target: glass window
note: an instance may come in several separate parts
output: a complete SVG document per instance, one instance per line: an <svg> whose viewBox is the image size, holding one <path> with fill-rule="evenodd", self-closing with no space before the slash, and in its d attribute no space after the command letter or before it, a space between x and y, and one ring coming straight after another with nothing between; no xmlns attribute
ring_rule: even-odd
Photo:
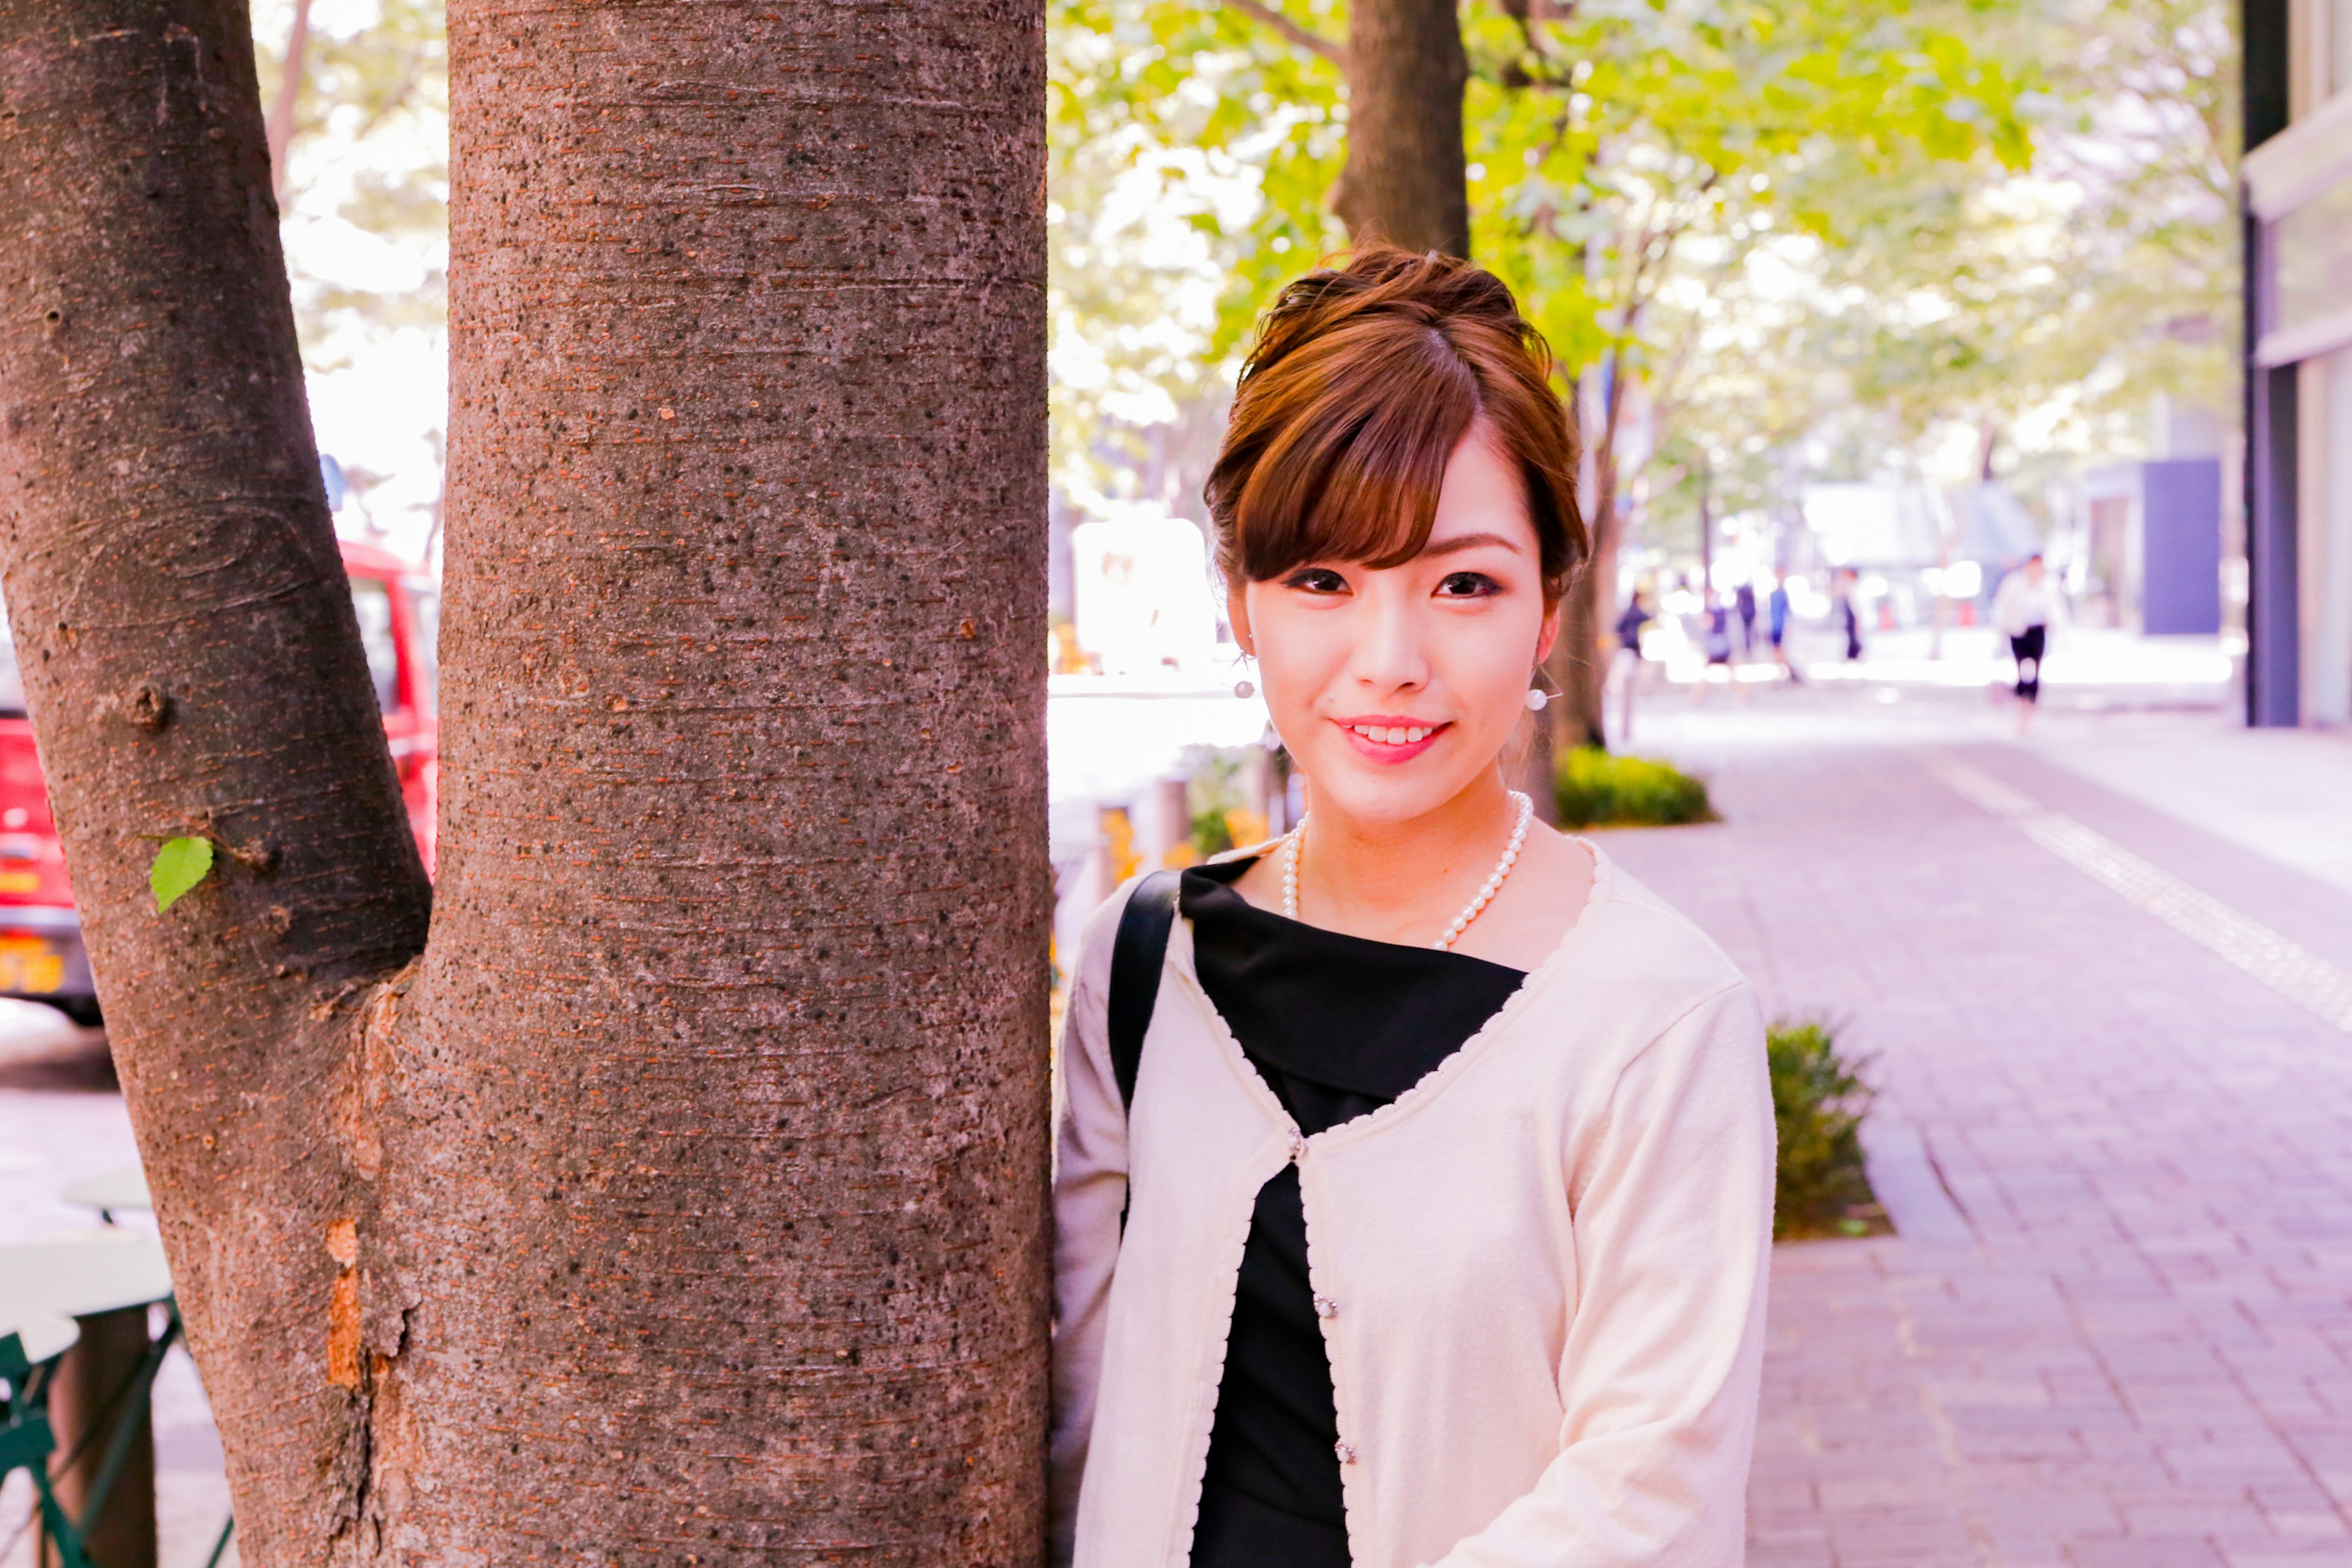
<svg viewBox="0 0 2352 1568"><path fill-rule="evenodd" d="M2306 199L2270 226L2275 269L2264 320L2265 331L2288 331L2313 326L2352 310L2352 174L2346 174L2328 188Z"/></svg>
<svg viewBox="0 0 2352 1568"><path fill-rule="evenodd" d="M403 587L407 595L415 638L412 653L413 676L419 706L428 713L437 707L437 643L439 629L439 599L436 586L428 580L418 578L404 579Z"/></svg>
<svg viewBox="0 0 2352 1568"><path fill-rule="evenodd" d="M5 604L0 604L0 717L25 717L27 713L21 672L17 662L11 628L7 621Z"/></svg>
<svg viewBox="0 0 2352 1568"><path fill-rule="evenodd" d="M379 579L353 576L349 580L367 663L381 710L389 713L400 708L398 682L399 661L393 624L393 611L388 584Z"/></svg>

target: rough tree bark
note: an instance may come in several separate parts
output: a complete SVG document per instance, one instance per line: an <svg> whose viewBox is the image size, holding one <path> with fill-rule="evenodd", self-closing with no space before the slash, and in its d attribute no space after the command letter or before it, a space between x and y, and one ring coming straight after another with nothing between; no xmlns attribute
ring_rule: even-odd
<svg viewBox="0 0 2352 1568"><path fill-rule="evenodd" d="M1380 237L1408 248L1468 258L1470 243L1462 105L1469 71L1454 0L1353 0L1343 66L1349 90L1346 163L1332 195L1333 208L1355 238Z"/></svg>
<svg viewBox="0 0 2352 1568"><path fill-rule="evenodd" d="M1045 1338L1044 415L1042 18L1001 0L849 11L802 0L453 10L453 391L439 890L431 906L374 709L308 433L245 7L236 0L0 0L0 543L20 658L166 1245L225 1440L247 1563L1025 1563L1039 1543ZM214 877L160 916L143 885L156 839L194 830L225 850Z"/></svg>

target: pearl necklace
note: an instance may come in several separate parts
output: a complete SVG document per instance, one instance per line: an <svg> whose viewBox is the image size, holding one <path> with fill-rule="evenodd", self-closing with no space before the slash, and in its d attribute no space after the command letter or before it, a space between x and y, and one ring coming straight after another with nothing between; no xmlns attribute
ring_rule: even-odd
<svg viewBox="0 0 2352 1568"><path fill-rule="evenodd" d="M1447 951L1496 895L1518 858L1532 818L1532 801L1526 794L1514 790L1507 793L1517 807L1514 827L1496 866L1467 906L1453 921L1442 937L1431 944L1435 950ZM1289 921L1299 921L1298 871L1308 816L1303 816L1297 826L1285 837L1285 859L1283 879L1284 914Z"/></svg>

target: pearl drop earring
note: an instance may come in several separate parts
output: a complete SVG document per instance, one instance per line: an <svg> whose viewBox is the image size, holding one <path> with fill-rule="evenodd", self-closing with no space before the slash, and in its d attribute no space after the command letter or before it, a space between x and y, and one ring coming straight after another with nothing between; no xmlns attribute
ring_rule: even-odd
<svg viewBox="0 0 2352 1568"><path fill-rule="evenodd" d="M1234 694L1236 698L1245 700L1255 695L1256 689L1254 683L1244 676L1236 681L1233 689ZM1254 657L1245 649L1241 653L1241 658L1247 658Z"/></svg>
<svg viewBox="0 0 2352 1568"><path fill-rule="evenodd" d="M1531 688L1524 694L1524 702L1527 709L1532 712L1541 711L1548 704L1551 696L1538 688Z"/></svg>

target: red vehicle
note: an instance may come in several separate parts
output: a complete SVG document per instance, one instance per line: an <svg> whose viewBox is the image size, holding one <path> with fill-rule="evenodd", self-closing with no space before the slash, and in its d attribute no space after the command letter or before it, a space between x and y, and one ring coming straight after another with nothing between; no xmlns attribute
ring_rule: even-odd
<svg viewBox="0 0 2352 1568"><path fill-rule="evenodd" d="M48 1002L84 1024L97 1022L98 1005L60 845L51 814L11 640L0 628L0 995ZM433 867L437 795L437 589L394 555L370 545L346 540L341 545L368 664L411 822L429 873Z"/></svg>

